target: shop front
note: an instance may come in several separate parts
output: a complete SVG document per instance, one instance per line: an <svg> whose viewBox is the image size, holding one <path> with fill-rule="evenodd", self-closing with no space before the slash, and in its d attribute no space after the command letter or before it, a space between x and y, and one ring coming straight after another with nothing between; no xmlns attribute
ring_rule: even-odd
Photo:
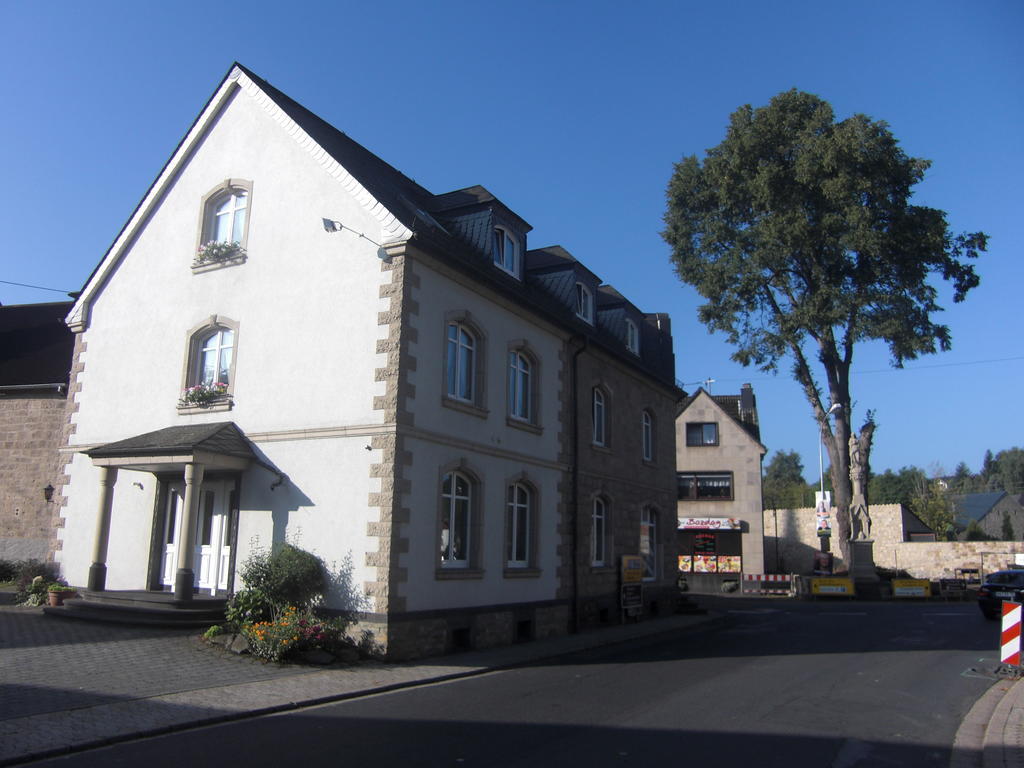
<svg viewBox="0 0 1024 768"><path fill-rule="evenodd" d="M738 589L743 570L742 535L744 522L737 518L719 517L679 517L677 530L679 585L695 592L715 592L730 589L734 583Z"/></svg>

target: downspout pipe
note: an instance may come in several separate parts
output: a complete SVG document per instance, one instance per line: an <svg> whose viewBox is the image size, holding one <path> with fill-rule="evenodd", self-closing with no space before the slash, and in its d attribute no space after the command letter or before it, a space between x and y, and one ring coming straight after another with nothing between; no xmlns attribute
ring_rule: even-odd
<svg viewBox="0 0 1024 768"><path fill-rule="evenodd" d="M571 546L572 568L572 630L574 634L580 631L580 618L581 610L579 546L580 542L579 487L579 385L578 364L579 356L588 348L588 339L584 336L577 336L570 339L570 346L577 344L581 345L573 352L570 373L571 405L571 444L570 448L571 464L570 507L572 518L572 539Z"/></svg>

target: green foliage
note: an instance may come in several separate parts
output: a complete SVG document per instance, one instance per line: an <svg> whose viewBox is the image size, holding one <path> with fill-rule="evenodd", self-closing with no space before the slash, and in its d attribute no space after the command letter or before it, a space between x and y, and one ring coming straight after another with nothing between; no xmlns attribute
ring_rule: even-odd
<svg viewBox="0 0 1024 768"><path fill-rule="evenodd" d="M244 589L234 594L228 601L225 608L225 617L226 623L236 630L245 625L271 619L274 613L274 606L264 592L259 589Z"/></svg>
<svg viewBox="0 0 1024 768"><path fill-rule="evenodd" d="M886 124L858 114L836 123L831 106L819 97L793 89L775 96L765 108L742 107L733 113L725 139L701 159L685 156L675 167L668 186L664 234L678 278L697 289L704 300L697 314L710 331L722 331L734 347L733 360L771 372L786 357L827 438L836 505L845 510L852 492L848 474L851 409L850 371L856 345L875 339L886 343L895 365L952 346L949 328L932 320L939 310L934 279L952 282L954 302L960 302L979 281L970 261L986 250L987 236L981 232L952 235L941 210L909 204L914 186L922 180L930 162L906 155ZM834 415L834 433L826 415L829 402L842 406ZM811 366L819 362L822 371L816 376Z"/></svg>
<svg viewBox="0 0 1024 768"><path fill-rule="evenodd" d="M224 634L225 630L219 625L213 625L206 630L203 634L203 638L207 640L211 640L219 635Z"/></svg>
<svg viewBox="0 0 1024 768"><path fill-rule="evenodd" d="M967 541L988 541L993 540L994 537L990 536L984 532L977 520L971 520L968 524L965 532L964 539Z"/></svg>
<svg viewBox="0 0 1024 768"><path fill-rule="evenodd" d="M248 642L251 655L270 661L281 661L298 652L320 648L329 651L345 644L346 621L342 619L321 619L310 610L300 610L293 606L287 606L274 620L245 625L241 630Z"/></svg>
<svg viewBox="0 0 1024 768"><path fill-rule="evenodd" d="M322 599L326 586L326 569L320 557L287 543L270 552L259 550L253 553L243 565L239 575L250 592L261 593L274 612L279 612L287 606L311 607ZM251 595L253 601L258 600L261 595Z"/></svg>
<svg viewBox="0 0 1024 768"><path fill-rule="evenodd" d="M780 451L776 452L766 466L762 487L763 503L767 509L792 509L808 506L806 500L808 487L803 477L803 468L799 454L795 451Z"/></svg>
<svg viewBox="0 0 1024 768"><path fill-rule="evenodd" d="M942 541L955 540L955 511L949 497L941 488L937 481L922 480L910 502L910 508L912 512L935 532L937 540Z"/></svg>
<svg viewBox="0 0 1024 768"><path fill-rule="evenodd" d="M1004 510L1002 519L1001 540L1006 541L1013 541L1016 539L1009 512L1005 511Z"/></svg>
<svg viewBox="0 0 1024 768"><path fill-rule="evenodd" d="M19 564L15 561L3 559L0 559L0 583L8 583L16 580L19 570Z"/></svg>
<svg viewBox="0 0 1024 768"><path fill-rule="evenodd" d="M47 601L48 586L52 583L65 584L64 580L60 578L58 568L55 563L44 562L34 559L19 561L17 576L15 580L18 591L16 597L17 602L28 605L41 605Z"/></svg>
<svg viewBox="0 0 1024 768"><path fill-rule="evenodd" d="M870 504L892 504L899 503L910 509L913 499L922 485L928 483L924 471L916 467L903 467L897 472L888 469L883 473L870 477L868 491L868 499Z"/></svg>

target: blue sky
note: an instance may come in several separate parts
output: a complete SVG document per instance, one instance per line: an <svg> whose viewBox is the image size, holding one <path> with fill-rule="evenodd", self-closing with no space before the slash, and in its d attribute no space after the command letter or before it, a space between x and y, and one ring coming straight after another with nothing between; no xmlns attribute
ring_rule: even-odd
<svg viewBox="0 0 1024 768"><path fill-rule="evenodd" d="M881 344L858 349L852 382L857 424L868 407L877 413L874 470L912 465L951 471L962 459L976 472L985 450L1024 445L1024 409L1018 400L1024 369L1020 300L1024 155L1024 4L1017 0L980 2L599 2L249 2L236 7L203 3L5 0L0 6L0 102L0 178L0 280L68 290L80 288L234 59L238 60L435 193L482 183L533 226L530 247L560 243L644 310L672 313L678 378L691 386L711 377L713 394L736 393L746 380L755 386L766 447L801 452L808 481L818 477L816 429L807 404L785 366L777 377L731 363L731 347L696 321L697 294L674 277L660 233L665 189L674 162L720 143L730 113L742 104L762 105L780 91L795 87L828 99L841 119L857 111L888 122L908 154L934 161L914 200L947 211L953 232L982 229L991 236L990 251L977 263L982 285L958 306L941 290L955 348L893 371ZM61 300L61 294L0 283L0 303L11 304Z"/></svg>

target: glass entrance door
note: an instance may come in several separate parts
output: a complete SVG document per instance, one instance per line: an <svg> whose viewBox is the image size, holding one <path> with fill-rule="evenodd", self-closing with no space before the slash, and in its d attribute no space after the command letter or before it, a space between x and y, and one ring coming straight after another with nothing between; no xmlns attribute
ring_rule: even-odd
<svg viewBox="0 0 1024 768"><path fill-rule="evenodd" d="M217 480L202 483L199 495L199 506L197 513L193 569L195 576L195 586L202 590L209 590L211 594L227 589L230 559L229 514L229 502L232 485L230 481ZM161 575L161 583L166 586L174 587L177 568L177 551L182 539L182 521L184 517L184 484L179 481L169 484L164 522Z"/></svg>

